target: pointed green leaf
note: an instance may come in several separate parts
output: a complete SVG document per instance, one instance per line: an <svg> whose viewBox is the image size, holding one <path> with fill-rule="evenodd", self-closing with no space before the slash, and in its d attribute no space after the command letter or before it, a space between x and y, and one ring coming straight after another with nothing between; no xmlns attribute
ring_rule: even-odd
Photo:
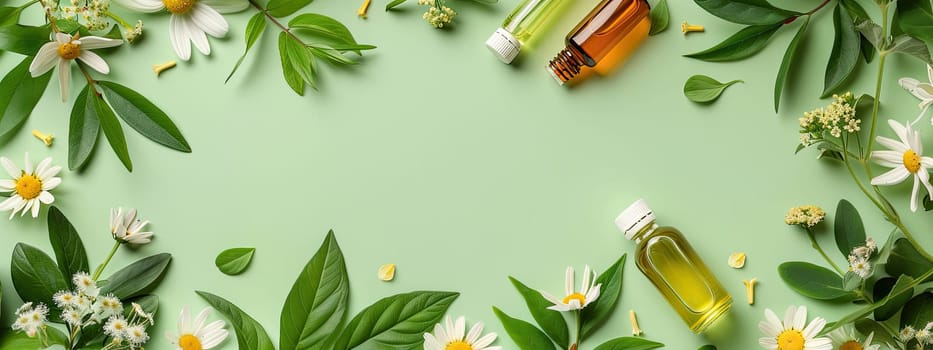
<svg viewBox="0 0 933 350"><path fill-rule="evenodd" d="M822 300L831 300L835 301L850 300L855 297L855 293L844 290L844 283L842 277L830 270L820 266L805 262L786 262L779 265L778 270L780 276L789 287L802 295L813 299Z"/></svg>
<svg viewBox="0 0 933 350"><path fill-rule="evenodd" d="M69 168L75 170L82 167L89 158L96 144L100 128L100 123L93 103L88 105L89 95L89 86L86 86L78 95L73 106L70 118L69 139Z"/></svg>
<svg viewBox="0 0 933 350"><path fill-rule="evenodd" d="M132 172L132 162L130 158L122 126L113 111L103 98L95 93L90 93L87 97L88 101L86 102L88 106L92 106L96 115L100 122L100 126L113 150L128 171Z"/></svg>
<svg viewBox="0 0 933 350"><path fill-rule="evenodd" d="M726 83L722 83L710 77L703 75L693 75L685 82L684 89L684 95L691 101L701 103L706 103L714 101L719 98L719 97L726 88L734 84L744 82L741 80L733 80Z"/></svg>
<svg viewBox="0 0 933 350"><path fill-rule="evenodd" d="M50 42L50 36L51 30L49 25L39 27L35 26L26 26L18 24L0 26L0 50L12 52L28 56L35 55L43 44Z"/></svg>
<svg viewBox="0 0 933 350"><path fill-rule="evenodd" d="M43 303L54 309L54 304L51 299L57 291L70 289L68 283L63 277L55 262L46 254L35 247L22 243L18 243L13 250L10 274L15 289L21 299L27 302Z"/></svg>
<svg viewBox="0 0 933 350"><path fill-rule="evenodd" d="M796 34L790 43L786 51L781 64L775 81L774 92L774 109L777 114L778 111L782 94L787 76L796 55L797 50L806 33L808 26L810 17L808 16L803 21Z"/></svg>
<svg viewBox="0 0 933 350"><path fill-rule="evenodd" d="M348 44L358 44L349 30L340 22L330 17L318 14L311 13L307 13L295 17L287 23L289 28L307 32L311 34L331 40L335 43Z"/></svg>
<svg viewBox="0 0 933 350"><path fill-rule="evenodd" d="M886 303L889 299L907 291L907 289L911 289L917 285L923 280L933 277L933 269L930 269L914 280L910 283L900 288L895 287L889 295L883 300L879 300L872 304L863 307L845 316L832 324L827 324L827 327L822 330L821 334L825 335L839 328L844 325L852 323L869 315L873 311Z"/></svg>
<svg viewBox="0 0 933 350"><path fill-rule="evenodd" d="M341 65L354 65L358 62L349 59L344 56L338 51L332 48L324 46L319 46L309 45L308 49L313 56L323 59L334 64Z"/></svg>
<svg viewBox="0 0 933 350"><path fill-rule="evenodd" d="M623 281L624 267L627 255L623 254L620 258L596 279L596 283L601 285L600 297L594 301L588 306L581 311L582 325L581 330L583 339L587 338L613 313L621 295Z"/></svg>
<svg viewBox="0 0 933 350"><path fill-rule="evenodd" d="M49 238L55 254L58 265L63 277L68 280L76 273L80 272L89 273L90 271L87 255L81 239L73 226L59 209L55 206L51 206L48 211L47 217L48 225Z"/></svg>
<svg viewBox="0 0 933 350"><path fill-rule="evenodd" d="M0 81L0 138L16 130L23 125L41 98L52 75L51 71L34 78L28 70L33 58L32 56L27 56Z"/></svg>
<svg viewBox="0 0 933 350"><path fill-rule="evenodd" d="M246 27L244 36L246 43L245 49L243 53L237 61L234 67L225 80L225 83L229 81L243 61L250 50L255 43L261 36L265 30L267 25L264 12L258 12L250 19Z"/></svg>
<svg viewBox="0 0 933 350"><path fill-rule="evenodd" d="M401 4L405 2L407 0L394 0L392 1L386 5L385 10L388 11Z"/></svg>
<svg viewBox="0 0 933 350"><path fill-rule="evenodd" d="M855 27L860 33L875 49L880 50L884 49L883 45L884 43L884 36L882 28L878 25L874 23L870 20L866 19L867 20L862 20L856 23Z"/></svg>
<svg viewBox="0 0 933 350"><path fill-rule="evenodd" d="M289 87L299 95L303 96L305 88L305 83L301 76L295 68L288 50L288 46L287 44L290 40L285 32L280 32L278 40L278 44L283 74L285 80Z"/></svg>
<svg viewBox="0 0 933 350"><path fill-rule="evenodd" d="M700 350L717 350L717 347L711 344L706 344L708 345L704 345L697 349Z"/></svg>
<svg viewBox="0 0 933 350"><path fill-rule="evenodd" d="M98 85L112 108L126 123L142 135L159 144L178 151L189 153L191 149L184 137L168 115L139 93L127 87L108 81L98 81Z"/></svg>
<svg viewBox="0 0 933 350"><path fill-rule="evenodd" d="M507 333L520 350L555 350L554 346L550 339L540 330L533 325L525 321L510 316L493 306L493 311L499 319Z"/></svg>
<svg viewBox="0 0 933 350"><path fill-rule="evenodd" d="M836 214L834 222L835 240L838 248L842 255L846 257L851 253L854 248L864 245L866 241L866 234L863 222L857 210L849 201L843 199L839 201L836 210Z"/></svg>
<svg viewBox="0 0 933 350"><path fill-rule="evenodd" d="M171 254L165 253L160 253L136 261L111 275L107 280L107 283L101 287L101 294L112 293L120 299L125 299L144 294L156 284L161 278L169 264L172 258Z"/></svg>
<svg viewBox="0 0 933 350"><path fill-rule="evenodd" d="M925 328L927 323L933 320L933 292L928 290L914 297L907 303L903 309L899 329L909 325L919 330Z"/></svg>
<svg viewBox="0 0 933 350"><path fill-rule="evenodd" d="M782 22L792 17L803 15L798 12L778 8L772 5L765 0L694 0L697 4L708 12L718 17L734 23L750 25L764 25Z"/></svg>
<svg viewBox="0 0 933 350"><path fill-rule="evenodd" d="M930 51L924 42L914 38L903 33L902 35L895 37L888 51L895 53L904 54L918 59L929 65L933 65L933 60L931 57Z"/></svg>
<svg viewBox="0 0 933 350"><path fill-rule="evenodd" d="M933 5L927 0L902 0L897 2L896 10L892 23L892 34L896 36L903 34L907 34L926 43L929 49L933 50Z"/></svg>
<svg viewBox="0 0 933 350"><path fill-rule="evenodd" d="M249 265L255 252L255 248L232 248L223 251L215 258L215 264L222 273L233 276L241 274Z"/></svg>
<svg viewBox="0 0 933 350"><path fill-rule="evenodd" d="M647 350L659 348L664 346L664 344L651 341L643 338L633 337L620 337L608 341L596 347L594 350Z"/></svg>
<svg viewBox="0 0 933 350"><path fill-rule="evenodd" d="M933 262L927 260L909 240L905 238L899 238L894 243L885 266L886 272L893 276L907 275L916 278L927 271L933 268Z"/></svg>
<svg viewBox="0 0 933 350"><path fill-rule="evenodd" d="M765 47L772 36L782 27L784 22L766 25L755 25L746 27L710 49L684 56L688 57L712 62L739 60L749 57L761 51Z"/></svg>
<svg viewBox="0 0 933 350"><path fill-rule="evenodd" d="M363 349L413 349L422 345L424 340L423 334L430 331L441 319L455 299L459 296L459 293L447 292L417 291L391 296L380 300L363 310L350 321L335 342L332 350Z"/></svg>
<svg viewBox="0 0 933 350"><path fill-rule="evenodd" d="M0 331L0 349L7 350L37 350L35 349L49 350L64 349L63 346L68 344L68 336L61 331L54 327L47 327L46 329L50 345L48 348L44 348L38 337L29 337L23 332L10 330L5 328Z"/></svg>
<svg viewBox="0 0 933 350"><path fill-rule="evenodd" d="M280 324L281 324L280 349L313 350L322 349L337 336L339 324L345 319L349 290L349 281L344 258L333 232L329 231L321 246L304 268L294 283L287 297L281 313Z"/></svg>
<svg viewBox="0 0 933 350"><path fill-rule="evenodd" d="M888 329L877 321L865 318L854 322L855 327L858 332L862 334L874 334L875 342L879 344L889 343L891 344L895 344L894 335L892 335Z"/></svg>
<svg viewBox="0 0 933 350"><path fill-rule="evenodd" d="M648 35L655 35L664 31L668 28L670 19L669 7L667 1L668 0L659 0L657 4L650 9L649 15L651 22L651 27Z"/></svg>
<svg viewBox="0 0 933 350"><path fill-rule="evenodd" d="M537 323L551 339L563 349L567 349L570 343L569 331L566 321L560 312L548 309L553 304L543 297L541 292L528 287L517 279L508 277L523 298L530 312Z"/></svg>
<svg viewBox="0 0 933 350"><path fill-rule="evenodd" d="M0 7L0 26L4 26L18 23L23 8L19 7L12 7L6 6L4 7Z"/></svg>
<svg viewBox="0 0 933 350"><path fill-rule="evenodd" d="M304 7L310 4L313 0L270 0L266 7L268 13L275 17L284 17L292 14Z"/></svg>
<svg viewBox="0 0 933 350"><path fill-rule="evenodd" d="M266 331L261 324L234 304L220 297L210 293L202 291L196 291L197 294L215 309L226 317L234 329L236 336L239 350L276 350Z"/></svg>
<svg viewBox="0 0 933 350"><path fill-rule="evenodd" d="M913 294L913 289L906 286L914 280L910 276L903 275L898 278L888 277L877 280L873 287L873 295L876 300L884 298L887 299L880 307L874 310L874 318L878 321L885 321L901 310L904 305L910 300ZM906 291L895 296L887 298L892 290L900 290L905 289Z"/></svg>
<svg viewBox="0 0 933 350"><path fill-rule="evenodd" d="M855 28L853 20L848 11L843 8L843 3L839 3L834 10L834 24L835 34L834 41L830 57L828 61L825 73L824 86L822 97L826 97L838 90L851 74L854 70L862 52L861 47L862 38Z"/></svg>

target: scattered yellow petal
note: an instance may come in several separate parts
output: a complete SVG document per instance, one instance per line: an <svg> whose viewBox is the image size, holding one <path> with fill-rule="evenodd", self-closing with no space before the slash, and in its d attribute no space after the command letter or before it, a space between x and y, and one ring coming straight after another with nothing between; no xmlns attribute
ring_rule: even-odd
<svg viewBox="0 0 933 350"><path fill-rule="evenodd" d="M371 3L371 0L365 0L364 2L358 10L357 15L362 18L365 19L367 18L367 12L369 7Z"/></svg>
<svg viewBox="0 0 933 350"><path fill-rule="evenodd" d="M731 254L728 260L729 266L736 269L740 269L744 267L746 260L746 254L743 252L736 252Z"/></svg>
<svg viewBox="0 0 933 350"><path fill-rule="evenodd" d="M638 336L642 334L643 332L640 328L638 324L636 316L634 310L630 310L629 313L630 320L632 327L632 332L634 336Z"/></svg>
<svg viewBox="0 0 933 350"><path fill-rule="evenodd" d="M32 130L32 135L43 142L46 146L51 146L54 138L54 136L50 134L45 134L41 132L38 130Z"/></svg>
<svg viewBox="0 0 933 350"><path fill-rule="evenodd" d="M157 64L153 65L153 70L157 76L157 77L164 71L172 68L176 66L177 62L173 60L162 64Z"/></svg>
<svg viewBox="0 0 933 350"><path fill-rule="evenodd" d="M383 281L390 281L394 279L396 270L396 264L386 264L379 267L378 273L378 278Z"/></svg>
<svg viewBox="0 0 933 350"><path fill-rule="evenodd" d="M698 25L690 25L685 20L682 24L681 29L682 27L682 32L686 35L687 33L694 32L704 32L705 30L704 26Z"/></svg>
<svg viewBox="0 0 933 350"><path fill-rule="evenodd" d="M756 282L756 278L752 278L751 280L743 280L744 285L746 286L747 292L747 301L749 305L753 305L754 303L754 287Z"/></svg>

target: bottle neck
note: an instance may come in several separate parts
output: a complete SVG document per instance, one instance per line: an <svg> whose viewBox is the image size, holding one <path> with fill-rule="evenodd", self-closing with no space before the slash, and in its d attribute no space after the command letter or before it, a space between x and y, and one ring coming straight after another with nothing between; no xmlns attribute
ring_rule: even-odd
<svg viewBox="0 0 933 350"><path fill-rule="evenodd" d="M659 225L654 222L656 221L652 221L638 231L632 238L633 242L640 243L644 239L651 235L659 226Z"/></svg>
<svg viewBox="0 0 933 350"><path fill-rule="evenodd" d="M581 67L587 64L586 63L583 54L572 45L568 45L555 56L548 64L548 69L552 76L562 85L574 77L581 72Z"/></svg>

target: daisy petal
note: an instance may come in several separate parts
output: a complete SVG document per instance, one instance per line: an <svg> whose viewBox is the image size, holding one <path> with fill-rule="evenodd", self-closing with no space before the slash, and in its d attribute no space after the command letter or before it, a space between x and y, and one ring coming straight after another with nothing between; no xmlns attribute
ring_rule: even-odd
<svg viewBox="0 0 933 350"><path fill-rule="evenodd" d="M920 181L919 176L915 175L914 178L913 189L912 187L911 197L910 208L912 212L916 212L916 211L918 207L918 193Z"/></svg>
<svg viewBox="0 0 933 350"><path fill-rule="evenodd" d="M424 350L443 350L443 346L439 343L438 342L433 335L429 333L426 333L423 335L425 340L424 343Z"/></svg>
<svg viewBox="0 0 933 350"><path fill-rule="evenodd" d="M11 178L16 179L22 176L23 171L19 168L11 161L7 158L3 157L0 157L0 164L10 176Z"/></svg>
<svg viewBox="0 0 933 350"><path fill-rule="evenodd" d="M209 35L219 38L225 36L228 30L228 24L221 14L212 8L201 3L197 3L193 9L191 17L190 17L195 25Z"/></svg>
<svg viewBox="0 0 933 350"><path fill-rule="evenodd" d="M481 335L482 331L484 327L483 323L480 322L473 325L468 333L465 339L466 343L474 344Z"/></svg>
<svg viewBox="0 0 933 350"><path fill-rule="evenodd" d="M119 46L123 44L123 40L112 39L95 36L90 36L86 37L81 37L81 50L90 49L107 48L112 47Z"/></svg>
<svg viewBox="0 0 933 350"><path fill-rule="evenodd" d="M42 191L37 198L41 203L46 204L50 204L54 202L54 196L50 193L46 191Z"/></svg>
<svg viewBox="0 0 933 350"><path fill-rule="evenodd" d="M876 177L871 180L871 185L892 185L897 184L905 180L910 174L908 170L902 166L893 169Z"/></svg>
<svg viewBox="0 0 933 350"><path fill-rule="evenodd" d="M4 192L8 192L13 190L14 188L15 190L15 181L13 180L0 179L0 191Z"/></svg>
<svg viewBox="0 0 933 350"><path fill-rule="evenodd" d="M875 140L880 144L896 152L900 152L902 154L910 148L906 144L886 137L878 136Z"/></svg>
<svg viewBox="0 0 933 350"><path fill-rule="evenodd" d="M582 294L586 295L587 293L591 287L590 283L591 279L591 271L589 266L585 264L585 266L582 283L581 284L581 294Z"/></svg>
<svg viewBox="0 0 933 350"><path fill-rule="evenodd" d="M484 348L494 342L497 337L497 333L489 333L476 341L475 343L470 343L472 344L474 348L478 348L480 349Z"/></svg>
<svg viewBox="0 0 933 350"><path fill-rule="evenodd" d="M249 5L248 0L201 0L200 2L211 7L212 8L221 13L232 13L241 11L246 9Z"/></svg>
<svg viewBox="0 0 933 350"><path fill-rule="evenodd" d="M82 50L78 58L80 60L86 64L93 69L103 74L109 74L110 69L108 65L100 56L93 52L85 50Z"/></svg>
<svg viewBox="0 0 933 350"><path fill-rule="evenodd" d="M873 151L871 154L871 159L876 163L883 166L891 168L903 166L903 152L891 151Z"/></svg>
<svg viewBox="0 0 933 350"><path fill-rule="evenodd" d="M127 8L138 12L149 13L156 12L164 8L163 2L158 0L114 0L120 5Z"/></svg>
<svg viewBox="0 0 933 350"><path fill-rule="evenodd" d="M66 101L68 96L68 92L70 83L70 78L71 68L70 60L64 60L60 59L58 62L59 75L60 91L62 101Z"/></svg>
<svg viewBox="0 0 933 350"><path fill-rule="evenodd" d="M36 199L30 200L30 202L32 206L31 210L33 218L37 218L39 214L40 207L40 203L37 197Z"/></svg>
<svg viewBox="0 0 933 350"><path fill-rule="evenodd" d="M197 27L193 22L191 18L193 16L189 16L183 20L183 25L186 30L186 33L189 39L200 52L205 55L210 55L210 46L206 35L204 31Z"/></svg>
<svg viewBox="0 0 933 350"><path fill-rule="evenodd" d="M574 271L572 267L568 267L565 271L565 295L570 295L574 293L573 287L574 277Z"/></svg>
<svg viewBox="0 0 933 350"><path fill-rule="evenodd" d="M37 77L42 75L51 70L56 64L60 58L57 53L57 49L60 43L54 42L50 42L45 44L41 47L30 65L29 70L32 77Z"/></svg>
<svg viewBox="0 0 933 350"><path fill-rule="evenodd" d="M190 59L191 53L191 48L186 29L179 15L172 15L170 18L170 23L169 25L171 42L174 49L179 58L186 61Z"/></svg>
<svg viewBox="0 0 933 350"><path fill-rule="evenodd" d="M802 332L805 338L809 339L814 337L822 330L826 323L825 319L818 317L809 323L806 327Z"/></svg>
<svg viewBox="0 0 933 350"><path fill-rule="evenodd" d="M463 340L465 336L465 317L461 316L456 319L454 326L453 331L451 335L455 340Z"/></svg>

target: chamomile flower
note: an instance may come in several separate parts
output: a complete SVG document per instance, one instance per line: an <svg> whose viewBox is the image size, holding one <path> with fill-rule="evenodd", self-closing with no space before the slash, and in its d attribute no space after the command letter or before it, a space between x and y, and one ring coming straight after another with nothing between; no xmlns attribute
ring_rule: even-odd
<svg viewBox="0 0 933 350"><path fill-rule="evenodd" d="M832 332L828 336L836 347L841 350L877 350L882 346L879 344L872 344L872 340L874 333L869 334L863 343L858 336L854 328L850 323Z"/></svg>
<svg viewBox="0 0 933 350"><path fill-rule="evenodd" d="M146 330L145 325L141 324L128 326L125 330L125 338L130 344L134 346L138 346L144 344L149 340L149 336Z"/></svg>
<svg viewBox="0 0 933 350"><path fill-rule="evenodd" d="M867 279L871 274L871 264L866 257L862 256L853 255L849 255L848 259L849 261L849 270L858 275L862 279Z"/></svg>
<svg viewBox="0 0 933 350"><path fill-rule="evenodd" d="M210 46L207 35L219 38L225 36L229 27L227 22L221 14L242 11L249 6L248 0L116 0L120 5L136 11L148 13L157 12L164 9L171 13L169 28L170 39L173 47L179 58L186 60L190 59L192 43L204 55L210 55Z"/></svg>
<svg viewBox="0 0 933 350"><path fill-rule="evenodd" d="M53 296L53 300L59 308L63 308L74 305L77 298L74 294L69 291L59 291Z"/></svg>
<svg viewBox="0 0 933 350"><path fill-rule="evenodd" d="M759 322L759 328L766 336L759 339L759 343L763 348L771 350L832 350L832 342L830 338L822 337L816 337L826 324L825 319L818 317L807 324L807 312L805 306L790 306L786 311L783 323L772 310L766 308L765 313L766 320Z"/></svg>
<svg viewBox="0 0 933 350"><path fill-rule="evenodd" d="M549 309L563 312L583 309L599 297L601 285L596 283L596 275L595 271L591 271L589 266L586 265L580 291L574 291L573 287L574 279L574 270L571 266L567 268L565 274L565 297L561 299L555 297L546 292L541 291L542 296L555 305L547 308Z"/></svg>
<svg viewBox="0 0 933 350"><path fill-rule="evenodd" d="M21 216L31 210L33 219L39 215L40 204L50 204L54 202L54 196L49 192L61 184L61 178L55 176L63 169L59 166L53 166L51 157L45 158L34 168L27 152L25 156L25 168L20 169L11 161L4 157L0 157L0 164L12 178L11 180L0 180L0 192L13 192L11 196L0 204L0 211L11 210L10 220L16 213L21 211Z"/></svg>
<svg viewBox="0 0 933 350"><path fill-rule="evenodd" d="M921 119L933 103L933 66L927 66L927 68L929 83L922 83L915 79L907 77L899 79L899 84L920 100L919 108L922 110L914 122L915 123Z"/></svg>
<svg viewBox="0 0 933 350"><path fill-rule="evenodd" d="M184 306L181 311L178 323L178 334L167 332L166 336L171 343L175 345L175 349L180 350L205 350L213 348L220 344L228 336L228 331L224 329L225 323L221 320L217 320L205 325L207 319L211 312L211 308L206 308L201 311L193 323L191 323L187 306Z"/></svg>
<svg viewBox="0 0 933 350"><path fill-rule="evenodd" d="M99 290L96 283L92 277L88 273L84 272L78 272L73 275L72 281L75 286L77 291L91 297L97 297Z"/></svg>
<svg viewBox="0 0 933 350"><path fill-rule="evenodd" d="M902 182L913 175L914 181L910 205L911 211L916 212L919 201L918 191L921 184L926 188L928 193L933 195L933 187L930 183L929 167L933 167L933 158L922 156L923 148L919 133L912 129L910 122L903 125L893 120L889 120L889 125L893 130L900 140L895 140L881 136L875 137L878 143L887 147L889 150L871 152L871 159L878 164L893 169L870 180L872 185L893 185Z"/></svg>
<svg viewBox="0 0 933 350"><path fill-rule="evenodd" d="M122 339L126 337L126 330L129 326L125 318L121 315L115 315L117 316L110 317L103 327L104 333L109 336L116 339Z"/></svg>
<svg viewBox="0 0 933 350"><path fill-rule="evenodd" d="M16 312L17 315L16 320L11 327L14 330L23 331L28 337L35 337L41 329L45 327L47 316L49 310L45 305L41 304L34 307L32 302L28 302L20 306Z"/></svg>
<svg viewBox="0 0 933 350"><path fill-rule="evenodd" d="M424 333L424 350L501 350L502 346L488 346L494 342L497 337L497 333L490 333L482 335L484 325L480 322L473 325L468 334L466 331L465 318L461 316L454 321L448 315L444 327L439 323L435 325L434 333Z"/></svg>
<svg viewBox="0 0 933 350"><path fill-rule="evenodd" d="M131 209L124 212L123 208L117 209L111 209L110 220L110 225L113 238L119 242L140 245L150 243L153 232L143 232L143 229L148 225L149 221L137 220L137 209Z"/></svg>
<svg viewBox="0 0 933 350"><path fill-rule="evenodd" d="M67 100L71 71L71 62L76 59L80 60L87 66L103 74L109 74L109 65L99 56L89 50L93 49L113 47L121 45L124 41L94 36L81 37L59 32L55 32L55 41L44 44L39 50L29 68L30 74L34 77L40 76L57 66L59 71L60 89L62 100Z"/></svg>

